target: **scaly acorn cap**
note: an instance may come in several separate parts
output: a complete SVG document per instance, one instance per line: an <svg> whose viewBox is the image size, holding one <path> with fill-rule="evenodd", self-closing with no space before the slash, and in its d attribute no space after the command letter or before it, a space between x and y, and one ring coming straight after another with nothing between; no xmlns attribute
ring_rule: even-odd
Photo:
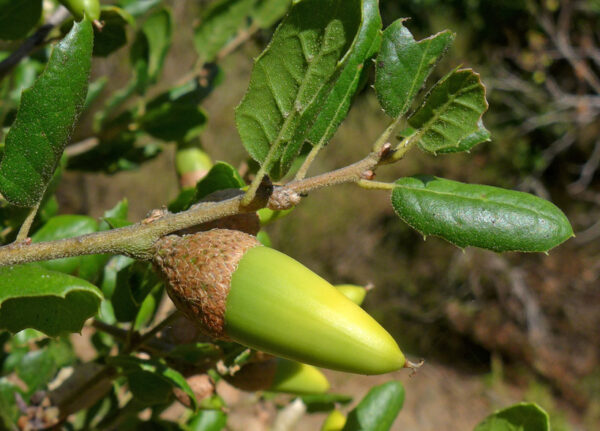
<svg viewBox="0 0 600 431"><path fill-rule="evenodd" d="M330 385L323 373L313 366L279 358L270 357L266 360L249 362L233 375L224 375L223 377L227 382L240 389L251 392L263 390L301 395L323 394L329 390Z"/></svg>
<svg viewBox="0 0 600 431"><path fill-rule="evenodd" d="M295 260L276 250L262 246L253 236L237 231L216 229L182 237L168 235L155 244L154 263L166 281L167 291L177 308L213 338L230 339L246 346L284 358L327 368L362 374L379 374L394 371L404 366L405 358L394 340L375 320L326 281Z"/></svg>

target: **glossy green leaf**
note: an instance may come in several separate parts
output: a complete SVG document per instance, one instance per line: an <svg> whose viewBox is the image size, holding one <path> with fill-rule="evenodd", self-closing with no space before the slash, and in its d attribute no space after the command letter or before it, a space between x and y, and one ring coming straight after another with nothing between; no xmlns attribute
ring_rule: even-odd
<svg viewBox="0 0 600 431"><path fill-rule="evenodd" d="M258 0L251 12L251 16L254 25L258 26L259 28L266 29L271 27L284 16L289 9L292 3L292 0Z"/></svg>
<svg viewBox="0 0 600 431"><path fill-rule="evenodd" d="M252 73L248 90L236 111L236 122L243 144L252 157L276 178L283 176L298 153L339 71L338 64L354 41L361 19L360 0L305 0L295 4L277 29L268 47L256 60Z"/></svg>
<svg viewBox="0 0 600 431"><path fill-rule="evenodd" d="M155 82L161 73L165 58L171 44L172 30L172 18L170 10L166 8L162 8L149 16L144 23L141 30L147 41L148 53L147 51L148 61L148 75L150 82Z"/></svg>
<svg viewBox="0 0 600 431"><path fill-rule="evenodd" d="M46 224L33 234L31 238L34 243L64 239L91 233L98 231L98 222L93 218L81 215L60 215L50 219ZM97 260L96 271L99 272L105 260L98 261L96 256L77 256L75 257L58 259L40 262L40 265L50 270L62 272L69 274L77 275L82 265L93 265Z"/></svg>
<svg viewBox="0 0 600 431"><path fill-rule="evenodd" d="M315 145L323 145L329 141L349 111L352 100L358 89L365 71L366 63L379 49L381 42L381 32L382 24L377 0L362 0L362 16L361 23L355 38L343 61L343 68L324 104L308 136L308 140Z"/></svg>
<svg viewBox="0 0 600 431"><path fill-rule="evenodd" d="M194 43L199 56L202 63L211 62L215 61L219 52L238 32L247 27L248 24L247 19L254 5L255 0L220 0L211 4L203 14L200 24L195 28L194 35Z"/></svg>
<svg viewBox="0 0 600 431"><path fill-rule="evenodd" d="M131 389L135 397L149 404L155 404L165 402L170 399L173 388L178 388L184 391L189 397L195 409L198 405L196 397L186 380L180 373L157 360L151 359L146 360L131 356L117 356L108 358L106 362L120 369L123 374L127 375Z"/></svg>
<svg viewBox="0 0 600 431"><path fill-rule="evenodd" d="M573 235L569 221L559 208L550 202L530 194L488 186L467 184L430 176L404 178L397 180L392 195L392 204L397 214L409 225L426 236L431 235L438 236L460 247L473 246L498 251L544 252L562 243Z"/></svg>
<svg viewBox="0 0 600 431"><path fill-rule="evenodd" d="M386 113L392 117L396 118L406 113L410 107L415 97L424 84L430 73L453 41L455 35L449 31L442 32L417 42L413 37L410 31L403 25L404 19L398 19L385 29L381 46L376 62L375 90L380 103Z"/></svg>
<svg viewBox="0 0 600 431"><path fill-rule="evenodd" d="M129 208L128 200L129 199L125 198L120 201L112 208L104 212L101 223L99 225L99 230L103 231L115 228L114 222L116 221L121 225L118 227L122 227L126 223L130 224L127 219L128 218Z"/></svg>
<svg viewBox="0 0 600 431"><path fill-rule="evenodd" d="M68 332L76 332L80 331L86 319L96 314L102 297L100 291L93 285L81 279L65 274L49 270L36 265L21 265L0 268L0 328L9 330L14 333L26 328L34 328L52 337Z"/></svg>
<svg viewBox="0 0 600 431"><path fill-rule="evenodd" d="M6 147L4 156L0 164L0 191L7 200L13 204L21 206L32 207L40 201L59 161L65 146L68 141L85 100L90 69L93 34L90 22L86 20L75 24L67 36L54 47L46 68L34 85L23 93L17 117L6 138Z"/></svg>
<svg viewBox="0 0 600 431"><path fill-rule="evenodd" d="M494 413L477 426L474 431L549 431L551 428L548 414L541 408L537 405L532 403L520 403Z"/></svg>
<svg viewBox="0 0 600 431"><path fill-rule="evenodd" d="M161 4L163 0L119 0L119 5L130 14L135 17L142 16L153 8Z"/></svg>
<svg viewBox="0 0 600 431"><path fill-rule="evenodd" d="M419 145L422 149L435 154L437 151L459 146L460 142L478 129L478 124L488 105L485 95L485 88L481 82L478 74L469 69L462 69L453 71L437 82L426 97L424 102L408 120L409 125L418 130L415 136Z"/></svg>
<svg viewBox="0 0 600 431"><path fill-rule="evenodd" d="M236 169L227 163L217 161L205 177L197 183L196 190L195 201L197 202L212 193L216 191L231 188L240 188L246 185Z"/></svg>
<svg viewBox="0 0 600 431"><path fill-rule="evenodd" d="M188 431L220 431L224 429L227 421L227 416L222 410L201 410L188 421L187 428Z"/></svg>
<svg viewBox="0 0 600 431"><path fill-rule="evenodd" d="M136 25L132 16L124 10L115 6L103 6L101 10L100 21L104 23L101 31L94 27L94 41L93 56L106 57L127 44L127 27Z"/></svg>
<svg viewBox="0 0 600 431"><path fill-rule="evenodd" d="M405 390L401 383L396 381L391 381L372 388L356 407L349 414L345 425L342 431L386 431L390 429L393 423L403 406L405 395Z"/></svg>
<svg viewBox="0 0 600 431"><path fill-rule="evenodd" d="M454 147L450 147L443 149L437 151L441 154L445 153L466 152L470 151L472 147L481 143L491 141L491 134L485 127L482 120L479 120L478 127L475 131L464 138L459 142L458 146Z"/></svg>
<svg viewBox="0 0 600 431"><path fill-rule="evenodd" d="M24 38L35 25L39 23L42 10L42 0L0 0L0 39L5 39L12 40Z"/></svg>

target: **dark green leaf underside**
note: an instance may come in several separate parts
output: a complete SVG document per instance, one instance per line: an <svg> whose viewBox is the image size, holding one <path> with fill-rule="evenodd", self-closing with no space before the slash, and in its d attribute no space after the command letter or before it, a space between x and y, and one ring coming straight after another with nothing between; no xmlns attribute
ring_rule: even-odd
<svg viewBox="0 0 600 431"><path fill-rule="evenodd" d="M429 92L423 104L408 120L409 125L418 130L416 137L419 146L424 150L435 154L439 151L458 146L462 140L477 130L479 121L488 106L485 96L485 89L480 80L478 74L469 69L453 71L440 80Z"/></svg>
<svg viewBox="0 0 600 431"><path fill-rule="evenodd" d="M572 229L568 220L561 210L550 202L529 194L488 186L467 184L429 176L403 178L398 180L392 194L392 204L397 214L408 224L426 236L432 235L440 237L460 247L473 246L499 251L545 252L563 242L573 235Z"/></svg>
<svg viewBox="0 0 600 431"><path fill-rule="evenodd" d="M86 320L97 312L102 296L99 290L93 285L81 279L61 273L48 270L36 265L21 265L0 268L0 328L9 330L14 333L26 328L34 328L52 337L68 332L79 332Z"/></svg>
<svg viewBox="0 0 600 431"><path fill-rule="evenodd" d="M44 72L31 88L23 92L20 107L15 121L6 138L5 154L0 165L0 191L10 203L21 206L32 207L40 201L69 139L86 97L88 79L91 63L93 36L91 22L84 20L75 24L67 36L55 46Z"/></svg>
<svg viewBox="0 0 600 431"><path fill-rule="evenodd" d="M403 18L392 23L383 33L383 38L380 51L376 61L376 67L375 90L381 105L386 113L392 117L396 118L406 113L410 107L415 97L424 84L427 78L441 57L449 47L455 35L447 30L417 42L409 31L403 24Z"/></svg>
<svg viewBox="0 0 600 431"><path fill-rule="evenodd" d="M496 412L491 415L476 427L474 431L550 431L550 423L548 414L535 404L529 403L521 403Z"/></svg>

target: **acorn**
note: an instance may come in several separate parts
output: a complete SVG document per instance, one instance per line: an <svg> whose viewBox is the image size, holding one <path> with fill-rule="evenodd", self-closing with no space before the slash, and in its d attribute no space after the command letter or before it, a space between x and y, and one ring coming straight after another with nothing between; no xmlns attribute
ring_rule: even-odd
<svg viewBox="0 0 600 431"><path fill-rule="evenodd" d="M175 164L177 173L179 177L180 186L183 188L191 188L196 186L197 182L204 178L211 168L213 163L209 155L199 148L195 147L178 149L175 156Z"/></svg>
<svg viewBox="0 0 600 431"><path fill-rule="evenodd" d="M404 366L405 358L394 340L375 320L326 281L292 258L271 248L262 246L255 237L241 232L222 229L181 236L172 235L161 238L155 245L154 264L165 280L167 292L179 310L212 338L230 340L255 349L295 361L337 370L362 374L379 374L394 371Z"/></svg>
<svg viewBox="0 0 600 431"><path fill-rule="evenodd" d="M65 6L77 20L83 19L84 15L90 20L93 21L100 19L100 7L99 0L59 0L59 2Z"/></svg>
<svg viewBox="0 0 600 431"><path fill-rule="evenodd" d="M307 395L322 394L328 391L330 387L328 380L316 367L280 358L271 357L266 360L253 361L246 364L233 375L224 375L223 377L227 382L241 390L252 392L262 390L287 393L298 395Z"/></svg>
<svg viewBox="0 0 600 431"><path fill-rule="evenodd" d="M322 426L320 431L342 431L347 421L347 419L339 410L335 409L327 416Z"/></svg>
<svg viewBox="0 0 600 431"><path fill-rule="evenodd" d="M349 284L342 284L338 285L335 285L336 289L357 305L362 305L368 291L372 289L372 285L370 284L366 286L361 286Z"/></svg>

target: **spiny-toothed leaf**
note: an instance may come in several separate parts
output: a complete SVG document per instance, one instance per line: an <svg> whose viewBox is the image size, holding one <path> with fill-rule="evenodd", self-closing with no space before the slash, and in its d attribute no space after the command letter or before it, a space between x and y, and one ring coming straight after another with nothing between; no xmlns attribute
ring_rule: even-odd
<svg viewBox="0 0 600 431"><path fill-rule="evenodd" d="M430 176L400 178L392 191L392 204L396 212L405 222L425 236L431 235L438 236L460 247L473 246L498 251L545 252L565 241L573 235L571 225L562 211L550 202L530 194L482 185L467 184Z"/></svg>
<svg viewBox="0 0 600 431"><path fill-rule="evenodd" d="M52 337L69 332L79 332L86 320L96 314L102 297L101 293L95 286L84 280L62 273L48 270L37 265L17 265L19 266L0 267L0 328L9 330L14 333L26 328L34 328Z"/></svg>
<svg viewBox="0 0 600 431"><path fill-rule="evenodd" d="M376 62L375 90L379 101L385 112L392 117L396 118L406 113L410 107L415 97L424 84L430 73L453 41L455 35L447 30L417 42L413 37L410 31L403 25L404 19L398 19L385 29L381 46Z"/></svg>
<svg viewBox="0 0 600 431"><path fill-rule="evenodd" d="M361 2L357 0L305 0L295 4L277 29L268 47L257 59L253 69L248 91L236 111L236 122L243 144L253 158L261 164L267 172L272 171L276 165L281 164L277 169L277 177L283 176L296 156L339 71L338 65L354 39L360 23Z"/></svg>
<svg viewBox="0 0 600 431"><path fill-rule="evenodd" d="M216 58L220 50L240 31L247 27L247 19L254 5L255 0L220 0L210 5L203 15L199 26L197 26L194 32L194 43L201 62L213 62Z"/></svg>
<svg viewBox="0 0 600 431"><path fill-rule="evenodd" d="M489 131L485 127L481 118L478 123L478 127L475 131L464 138L459 142L458 146L454 147L449 147L444 149L438 150L438 153L445 153L466 152L470 151L472 147L481 143L490 141L491 135Z"/></svg>
<svg viewBox="0 0 600 431"><path fill-rule="evenodd" d="M536 404L530 403L520 403L496 412L488 417L476 427L474 431L550 431L550 422L548 414Z"/></svg>
<svg viewBox="0 0 600 431"><path fill-rule="evenodd" d="M410 126L418 130L415 138L422 149L435 154L439 151L459 146L462 140L477 130L479 121L488 107L485 95L485 88L481 82L478 74L469 69L453 70L435 85L428 94L424 102L408 120Z"/></svg>
<svg viewBox="0 0 600 431"><path fill-rule="evenodd" d="M392 381L372 388L356 407L349 414L345 425L342 431L388 431L402 408L404 402L405 394L404 388L400 382Z"/></svg>
<svg viewBox="0 0 600 431"><path fill-rule="evenodd" d="M224 162L216 162L205 177L196 184L196 194L194 198L196 202L216 191L231 188L240 188L246 185L242 178L234 167Z"/></svg>
<svg viewBox="0 0 600 431"><path fill-rule="evenodd" d="M17 117L6 138L6 146L4 156L0 164L0 191L9 202L15 205L29 207L35 206L41 199L69 139L86 97L93 41L93 33L91 23L86 20L74 24L70 32L54 48L44 71L32 87L23 92Z"/></svg>
<svg viewBox="0 0 600 431"><path fill-rule="evenodd" d="M292 4L292 0L258 0L251 12L251 17L253 21L253 24L263 29L268 29L283 17Z"/></svg>
<svg viewBox="0 0 600 431"><path fill-rule="evenodd" d="M171 396L173 388L180 388L190 399L194 409L198 406L197 398L184 377L177 371L167 366L159 360L151 359L146 360L131 356L115 356L107 359L107 363L118 368L123 374L127 375L131 389L135 397L149 404L161 403L168 401Z"/></svg>
<svg viewBox="0 0 600 431"><path fill-rule="evenodd" d="M308 136L308 140L315 145L327 143L332 137L337 129L348 113L352 99L357 91L365 72L365 62L378 52L381 41L381 32L382 24L377 0L362 0L362 18L358 33L343 61L343 68L320 112Z"/></svg>
<svg viewBox="0 0 600 431"><path fill-rule="evenodd" d="M42 0L0 0L0 39L5 39L12 40L24 38L34 26L39 23L42 10Z"/></svg>

